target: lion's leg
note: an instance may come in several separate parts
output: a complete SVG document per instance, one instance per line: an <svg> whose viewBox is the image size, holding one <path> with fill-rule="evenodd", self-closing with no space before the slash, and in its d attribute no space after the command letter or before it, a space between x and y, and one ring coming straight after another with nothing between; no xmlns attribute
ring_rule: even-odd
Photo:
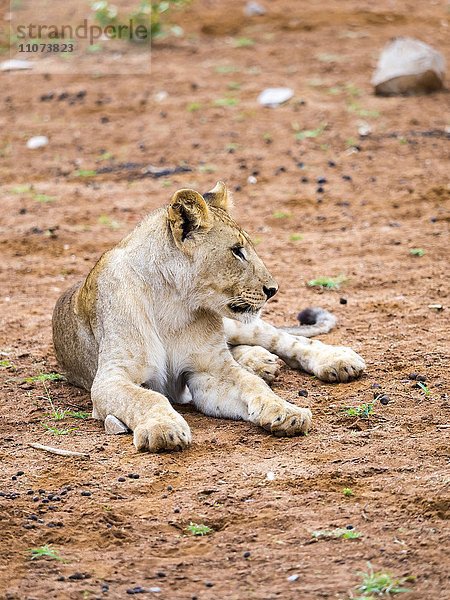
<svg viewBox="0 0 450 600"><path fill-rule="evenodd" d="M248 371L260 377L268 383L272 383L279 373L280 367L278 361L278 357L261 346L237 345L230 348L233 358L243 367Z"/></svg>
<svg viewBox="0 0 450 600"><path fill-rule="evenodd" d="M182 449L190 443L191 437L189 426L182 416L174 410L167 398L161 394L144 388L132 382L123 372L117 371L99 370L94 380L91 391L91 396L93 404L93 414L96 418L104 420L110 414L115 416L134 432L134 444L138 450L148 450L154 452L162 450Z"/></svg>
<svg viewBox="0 0 450 600"><path fill-rule="evenodd" d="M261 346L280 357L292 368L300 368L309 373L313 374L323 381L334 382L343 382L351 380L361 375L365 367L364 360L356 353L348 347L327 345L319 341L292 335L276 328L261 320L247 324L225 318L224 325L227 342L232 345L247 344Z"/></svg>
<svg viewBox="0 0 450 600"><path fill-rule="evenodd" d="M277 396L261 378L249 372L234 361L229 351L225 349L218 354L211 356L201 372L193 372L188 377L188 385L192 395L194 405L202 412L211 416L245 420L258 425L278 436L294 436L305 432L309 429L311 422L311 413L309 409L302 408L288 402Z"/></svg>

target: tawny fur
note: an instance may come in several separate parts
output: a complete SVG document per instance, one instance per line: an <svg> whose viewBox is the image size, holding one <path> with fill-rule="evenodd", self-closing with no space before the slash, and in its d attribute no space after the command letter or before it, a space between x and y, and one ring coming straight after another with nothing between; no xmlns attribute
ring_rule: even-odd
<svg viewBox="0 0 450 600"><path fill-rule="evenodd" d="M230 200L226 187L220 181L214 189L203 196L193 190L179 190L168 205L151 213L120 243L101 257L86 279L63 294L57 302L53 317L53 336L57 358L69 381L91 391L94 418L103 420L111 413L133 430L135 447L144 450L182 449L191 442L191 433L187 422L170 404L191 402L206 415L251 421L276 435L297 435L307 431L311 423L311 412L287 402L276 395L261 377L270 382L278 372L277 356L294 368L300 368L326 381L346 381L359 375L364 368L364 360L348 348L330 346L279 330L262 321L259 316L266 301L277 289L277 284L256 253L248 235L235 223L228 212Z"/></svg>

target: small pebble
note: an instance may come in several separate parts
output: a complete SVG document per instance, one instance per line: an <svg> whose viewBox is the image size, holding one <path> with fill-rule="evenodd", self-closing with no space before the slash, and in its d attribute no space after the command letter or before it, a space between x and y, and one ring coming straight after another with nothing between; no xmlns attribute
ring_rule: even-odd
<svg viewBox="0 0 450 600"><path fill-rule="evenodd" d="M371 387L375 389L380 389L381 387L382 386L378 383L373 383Z"/></svg>
<svg viewBox="0 0 450 600"><path fill-rule="evenodd" d="M328 166L332 168L336 166L336 163L334 161L330 160L328 162Z"/></svg>
<svg viewBox="0 0 450 600"><path fill-rule="evenodd" d="M47 492L43 489L39 489L38 492L40 494L44 494Z"/></svg>
<svg viewBox="0 0 450 600"><path fill-rule="evenodd" d="M305 389L303 389L298 391L298 396L303 397L308 397L308 391Z"/></svg>
<svg viewBox="0 0 450 600"><path fill-rule="evenodd" d="M426 380L426 376L422 375L417 375L416 380L420 382L425 382Z"/></svg>
<svg viewBox="0 0 450 600"><path fill-rule="evenodd" d="M82 491L81 493L81 497L82 496L88 497L92 495L91 492L87 491Z"/></svg>
<svg viewBox="0 0 450 600"><path fill-rule="evenodd" d="M37 502L41 499L37 496L36 496L32 498L33 503L34 502Z"/></svg>
<svg viewBox="0 0 450 600"><path fill-rule="evenodd" d="M340 304L342 305L346 305L348 301L347 300L346 298L342 297L339 300Z"/></svg>
<svg viewBox="0 0 450 600"><path fill-rule="evenodd" d="M170 485L168 485L167 488L168 491L173 491L173 487Z"/></svg>
<svg viewBox="0 0 450 600"><path fill-rule="evenodd" d="M243 557L245 558L249 558L251 556L251 552L249 551L247 551L243 553Z"/></svg>
<svg viewBox="0 0 450 600"><path fill-rule="evenodd" d="M174 509L174 513L178 513L177 514L181 512L181 509L177 507L175 508Z"/></svg>
<svg viewBox="0 0 450 600"><path fill-rule="evenodd" d="M21 476L24 475L24 471L19 471L15 474L19 477Z"/></svg>
<svg viewBox="0 0 450 600"><path fill-rule="evenodd" d="M299 579L299 575L298 574L294 574L287 577L287 579L288 581L293 582L297 581Z"/></svg>
<svg viewBox="0 0 450 600"><path fill-rule="evenodd" d="M296 165L298 168L303 169L305 166L306 165L302 162L298 162Z"/></svg>
<svg viewBox="0 0 450 600"><path fill-rule="evenodd" d="M109 585L107 584L103 584L101 587L101 591L104 593L109 591Z"/></svg>
<svg viewBox="0 0 450 600"><path fill-rule="evenodd" d="M380 403L383 405L387 405L390 401L390 399L388 395L382 395L379 399Z"/></svg>
<svg viewBox="0 0 450 600"><path fill-rule="evenodd" d="M319 186L316 191L318 193L324 193L324 188L321 186Z"/></svg>
<svg viewBox="0 0 450 600"><path fill-rule="evenodd" d="M301 178L301 182L304 183L308 183L309 179L308 181L308 177L305 176Z"/></svg>
<svg viewBox="0 0 450 600"><path fill-rule="evenodd" d="M214 583L209 581L208 581L206 582L205 583L205 587L210 588L214 586Z"/></svg>
<svg viewBox="0 0 450 600"><path fill-rule="evenodd" d="M412 380L416 380L418 375L417 373L411 373L408 375L408 379Z"/></svg>
<svg viewBox="0 0 450 600"><path fill-rule="evenodd" d="M157 577L161 578L165 578L166 577L166 573L161 571L157 572Z"/></svg>
<svg viewBox="0 0 450 600"><path fill-rule="evenodd" d="M342 175L342 179L346 181L351 181L352 179L352 177L348 175Z"/></svg>
<svg viewBox="0 0 450 600"><path fill-rule="evenodd" d="M119 477L118 480L120 482L125 482L126 480L126 478L124 477Z"/></svg>
<svg viewBox="0 0 450 600"><path fill-rule="evenodd" d="M317 183L319 184L323 184L327 183L327 179L324 177L318 177L317 179Z"/></svg>
<svg viewBox="0 0 450 600"><path fill-rule="evenodd" d="M10 478L14 481L18 480L17 479L17 475L16 477L15 475Z"/></svg>
<svg viewBox="0 0 450 600"><path fill-rule="evenodd" d="M126 593L130 595L142 593L145 593L146 590L140 586L135 586L135 587L127 589L126 592Z"/></svg>
<svg viewBox="0 0 450 600"><path fill-rule="evenodd" d="M349 525L346 526L347 531L348 530L350 530L354 529L354 526L349 524Z"/></svg>
<svg viewBox="0 0 450 600"><path fill-rule="evenodd" d="M162 591L160 587L158 587L154 586L156 587L150 587L148 591L152 593L160 593Z"/></svg>

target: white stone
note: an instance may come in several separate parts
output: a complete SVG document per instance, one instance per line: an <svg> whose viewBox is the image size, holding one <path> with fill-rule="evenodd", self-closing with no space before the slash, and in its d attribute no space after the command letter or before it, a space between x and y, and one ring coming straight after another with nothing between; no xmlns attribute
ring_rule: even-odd
<svg viewBox="0 0 450 600"><path fill-rule="evenodd" d="M442 88L445 74L445 61L443 55L427 44L416 39L405 37L398 37L387 44L380 55L377 66L371 81L375 88L376 95L385 95L416 94L431 92Z"/></svg>
<svg viewBox="0 0 450 600"><path fill-rule="evenodd" d="M266 9L258 3L253 1L248 1L244 9L244 14L247 16L261 16L265 14L266 14Z"/></svg>
<svg viewBox="0 0 450 600"><path fill-rule="evenodd" d="M126 425L119 420L119 419L112 415L108 415L105 420L104 424L105 432L110 435L115 435L127 433L129 431Z"/></svg>
<svg viewBox="0 0 450 600"><path fill-rule="evenodd" d="M11 59L0 63L0 71L26 70L32 69L33 65L31 62L24 60Z"/></svg>
<svg viewBox="0 0 450 600"><path fill-rule="evenodd" d="M260 105L271 107L276 107L281 104L286 102L294 96L294 92L291 88L283 87L277 88L267 88L261 92L258 97L258 101Z"/></svg>
<svg viewBox="0 0 450 600"><path fill-rule="evenodd" d="M274 472L270 471L266 473L266 479L269 481L273 481L275 479L275 475Z"/></svg>
<svg viewBox="0 0 450 600"><path fill-rule="evenodd" d="M297 574L293 574L287 577L287 579L288 581L293 582L297 581L299 579L299 575Z"/></svg>
<svg viewBox="0 0 450 600"><path fill-rule="evenodd" d="M33 149L31 150L37 149L43 147L45 147L49 142L48 138L45 136L35 136L29 139L28 138L26 145L28 149Z"/></svg>

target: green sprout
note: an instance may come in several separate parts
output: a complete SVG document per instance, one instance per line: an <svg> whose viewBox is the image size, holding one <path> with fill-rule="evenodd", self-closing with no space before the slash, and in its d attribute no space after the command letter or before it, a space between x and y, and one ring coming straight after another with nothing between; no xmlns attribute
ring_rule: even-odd
<svg viewBox="0 0 450 600"><path fill-rule="evenodd" d="M421 382L418 382L417 385L421 390L423 393L425 397L429 397L431 393L430 389L428 387L425 383Z"/></svg>
<svg viewBox="0 0 450 600"><path fill-rule="evenodd" d="M67 428L63 429L46 423L42 423L42 426L50 433L56 436L68 435L69 434L73 431L74 431L78 428Z"/></svg>
<svg viewBox="0 0 450 600"><path fill-rule="evenodd" d="M338 528L333 530L317 530L312 532L312 537L316 539L356 539L360 538L362 534L354 529Z"/></svg>
<svg viewBox="0 0 450 600"><path fill-rule="evenodd" d="M204 524L197 524L192 522L186 527L186 531L193 535L194 536L204 536L213 533L214 530L208 526Z"/></svg>
<svg viewBox="0 0 450 600"><path fill-rule="evenodd" d="M53 373L42 373L36 376L29 377L23 380L27 383L41 382L52 381L56 381L63 380L64 376L58 373L57 373L51 372Z"/></svg>
<svg viewBox="0 0 450 600"><path fill-rule="evenodd" d="M345 487L347 488L343 488L342 492L344 496L349 497L354 496L354 493L352 489Z"/></svg>
<svg viewBox="0 0 450 600"><path fill-rule="evenodd" d="M415 256L421 257L425 255L426 251L422 248L411 248L409 251L410 255Z"/></svg>
<svg viewBox="0 0 450 600"><path fill-rule="evenodd" d="M81 169L76 171L75 170L74 176L79 177L85 178L90 177L97 175L97 171L95 170Z"/></svg>
<svg viewBox="0 0 450 600"><path fill-rule="evenodd" d="M58 552L49 545L46 545L38 547L29 549L31 555L31 559L33 560L46 557L47 558L54 559L60 561L64 560L60 557Z"/></svg>
<svg viewBox="0 0 450 600"><path fill-rule="evenodd" d="M358 592L371 595L373 594L378 596L404 593L410 591L408 588L402 587L406 580L405 578L397 579L388 573L380 571L376 572L373 569L370 563L368 563L369 571L357 573L362 577L362 583L357 588Z"/></svg>
<svg viewBox="0 0 450 600"><path fill-rule="evenodd" d="M348 416L353 417L357 417L363 419L369 419L374 412L374 402L369 403L364 403L358 406L354 407L349 407L344 410L344 413Z"/></svg>
<svg viewBox="0 0 450 600"><path fill-rule="evenodd" d="M301 141L310 138L315 138L322 134L326 127L326 124L324 124L315 129L298 131L295 135L296 140L300 140Z"/></svg>
<svg viewBox="0 0 450 600"><path fill-rule="evenodd" d="M296 241L300 241L303 239L303 235L298 233L293 233L289 236L289 240L294 242Z"/></svg>
<svg viewBox="0 0 450 600"><path fill-rule="evenodd" d="M4 359L0 360L0 367L8 369L15 369L15 367L13 363L8 359Z"/></svg>
<svg viewBox="0 0 450 600"><path fill-rule="evenodd" d="M224 98L219 98L214 101L214 106L218 107L233 106L234 106L238 104L239 100L233 97L222 97Z"/></svg>
<svg viewBox="0 0 450 600"><path fill-rule="evenodd" d="M331 290L337 290L341 285L347 281L347 279L344 275L340 275L336 277L328 277L324 276L308 281L307 285L310 287L319 287Z"/></svg>
<svg viewBox="0 0 450 600"><path fill-rule="evenodd" d="M289 212L281 211L275 211L272 216L277 219L283 219L288 218L291 216Z"/></svg>
<svg viewBox="0 0 450 600"><path fill-rule="evenodd" d="M108 227L113 230L118 230L121 226L119 222L113 219L106 215L101 215L98 219L99 223Z"/></svg>
<svg viewBox="0 0 450 600"><path fill-rule="evenodd" d="M233 45L236 48L242 48L254 46L255 42L251 39L246 37L241 37L234 40Z"/></svg>

